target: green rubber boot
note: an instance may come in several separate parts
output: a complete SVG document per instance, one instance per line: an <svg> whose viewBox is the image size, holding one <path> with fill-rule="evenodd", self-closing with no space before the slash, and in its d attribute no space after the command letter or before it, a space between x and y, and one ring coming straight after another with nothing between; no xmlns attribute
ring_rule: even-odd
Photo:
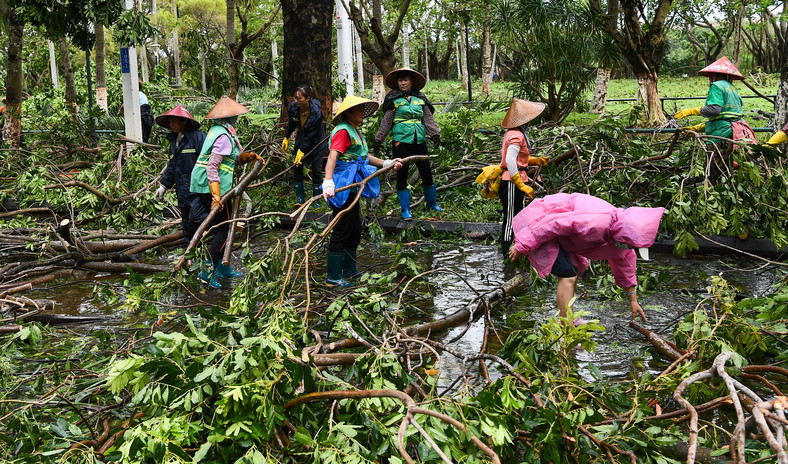
<svg viewBox="0 0 788 464"><path fill-rule="evenodd" d="M361 274L357 268L356 249L352 249L346 248L344 251L344 257L342 273L345 279L351 279L356 277Z"/></svg>
<svg viewBox="0 0 788 464"><path fill-rule="evenodd" d="M218 289L223 286L215 280L216 272L216 263L212 263L210 270L203 270L199 272L198 276L198 280L202 283L212 288Z"/></svg>
<svg viewBox="0 0 788 464"><path fill-rule="evenodd" d="M305 201L305 194L304 185L303 181L294 181L294 188L296 195L297 199L296 204L298 206L302 205Z"/></svg>
<svg viewBox="0 0 788 464"><path fill-rule="evenodd" d="M329 252L327 258L327 273L326 282L328 286L351 287L352 285L343 278L343 266L345 258L345 252Z"/></svg>

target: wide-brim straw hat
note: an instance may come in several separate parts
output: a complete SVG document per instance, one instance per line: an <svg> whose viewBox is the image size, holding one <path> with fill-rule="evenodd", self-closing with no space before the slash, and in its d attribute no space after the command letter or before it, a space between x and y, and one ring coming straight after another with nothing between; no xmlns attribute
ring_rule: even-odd
<svg viewBox="0 0 788 464"><path fill-rule="evenodd" d="M199 122L189 113L183 105L179 104L170 110L156 117L155 122L161 126L171 130L170 123L171 118L175 117L182 118L187 120L186 129L189 130L197 130L200 126Z"/></svg>
<svg viewBox="0 0 788 464"><path fill-rule="evenodd" d="M221 119L228 118L244 114L251 110L233 100L228 95L223 95L220 99L204 118L207 119Z"/></svg>
<svg viewBox="0 0 788 464"><path fill-rule="evenodd" d="M501 126L506 129L510 129L517 128L533 120L543 112L546 106L544 103L525 100L514 98L501 124Z"/></svg>
<svg viewBox="0 0 788 464"><path fill-rule="evenodd" d="M365 117L369 116L377 110L379 106L377 102L352 95L347 95L334 116L332 122L335 126L341 119L341 114L352 108L360 105L364 105L364 111Z"/></svg>
<svg viewBox="0 0 788 464"><path fill-rule="evenodd" d="M725 56L722 57L698 72L698 74L708 77L712 77L716 74L725 74L731 76L732 79L737 79L742 80L745 78L734 64Z"/></svg>
<svg viewBox="0 0 788 464"><path fill-rule="evenodd" d="M387 74L384 81L387 87L393 89L398 89L398 80L400 76L404 74L410 76L412 82L411 91L418 91L423 89L426 84L426 78L421 73L409 68L400 68L392 71Z"/></svg>

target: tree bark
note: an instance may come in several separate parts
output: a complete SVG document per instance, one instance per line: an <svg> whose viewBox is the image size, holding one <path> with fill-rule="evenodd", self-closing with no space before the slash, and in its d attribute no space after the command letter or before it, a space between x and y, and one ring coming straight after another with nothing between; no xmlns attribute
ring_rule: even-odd
<svg viewBox="0 0 788 464"><path fill-rule="evenodd" d="M106 113L108 113L108 106L105 65L105 49L104 26L98 22L94 22L94 28L96 37L95 48L96 74L96 101L98 106Z"/></svg>
<svg viewBox="0 0 788 464"><path fill-rule="evenodd" d="M283 22L283 46L282 85L280 122L286 122L287 114L287 106L292 99L297 87L302 84L308 84L312 86L321 102L326 120L330 120L332 98L331 93L332 41L334 10L334 2L330 0L280 0Z"/></svg>
<svg viewBox="0 0 788 464"><path fill-rule="evenodd" d="M70 58L68 43L66 37L59 37L58 43L61 61L61 71L65 84L65 98L68 109L72 113L76 113L77 109L76 90L73 70Z"/></svg>
<svg viewBox="0 0 788 464"><path fill-rule="evenodd" d="M244 59L244 52L246 48L263 34L273 22L282 6L278 5L269 18L260 28L249 35L248 28L248 21L251 4L247 4L246 8L243 12L238 9L238 14L241 25L240 37L237 40L234 35L235 25L234 16L230 14L231 3L235 4L234 0L227 0L227 5L228 11L227 16L228 24L227 29L230 60L230 84L229 97L236 99L239 86L240 76L240 67L243 63ZM232 41L230 43L229 34L233 35ZM231 16L233 25L231 30L230 28Z"/></svg>
<svg viewBox="0 0 788 464"><path fill-rule="evenodd" d="M783 21L781 25L782 31L782 42L780 45L780 81L775 102L775 107L774 128L775 132L783 127L788 121L788 21ZM788 0L783 4L788 6Z"/></svg>
<svg viewBox="0 0 788 464"><path fill-rule="evenodd" d="M228 50L230 85L228 93L230 98L235 99L239 88L239 73L238 62L241 58L234 55L236 41L235 34L235 20L236 0L226 0L226 39Z"/></svg>
<svg viewBox="0 0 788 464"><path fill-rule="evenodd" d="M24 70L23 72L22 52L24 29L24 22L7 3L6 0L0 0L0 12L5 17L8 27L8 46L6 79L5 83L6 89L6 106L3 139L10 142L12 147L16 149L20 148L21 128L21 105L23 97Z"/></svg>
<svg viewBox="0 0 788 464"><path fill-rule="evenodd" d="M482 93L489 96L490 90L490 86L492 79L492 74L491 70L492 66L491 28L491 10L492 6L489 2L485 8L485 12L482 36Z"/></svg>
<svg viewBox="0 0 788 464"><path fill-rule="evenodd" d="M660 125L666 120L661 107L657 83L666 44L666 22L672 0L658 0L654 8L646 8L641 0L611 0L607 2L606 11L601 8L599 0L590 0L589 5L593 13L604 18L605 30L615 42L622 54L630 64L638 80L639 90L639 98L643 97L646 110L646 123L653 126ZM647 21L645 31L641 24L641 14L645 11L652 11L652 17Z"/></svg>
<svg viewBox="0 0 788 464"><path fill-rule="evenodd" d="M597 73L593 96L592 106L590 112L596 114L600 114L604 113L606 105L606 101L612 68L612 66L605 67L600 65L597 69Z"/></svg>

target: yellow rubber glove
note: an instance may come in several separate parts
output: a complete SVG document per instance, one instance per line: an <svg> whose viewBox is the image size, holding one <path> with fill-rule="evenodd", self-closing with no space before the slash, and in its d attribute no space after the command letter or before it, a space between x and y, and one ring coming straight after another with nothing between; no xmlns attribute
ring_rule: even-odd
<svg viewBox="0 0 788 464"><path fill-rule="evenodd" d="M218 205L220 211L223 207L220 201L221 201L221 187L220 182L210 182L209 185L210 192L212 195L212 200L211 209L214 209Z"/></svg>
<svg viewBox="0 0 788 464"><path fill-rule="evenodd" d="M788 136L786 133L781 130L774 134L766 143L767 145L774 146L781 144L787 141L788 141Z"/></svg>
<svg viewBox="0 0 788 464"><path fill-rule="evenodd" d="M300 166L302 164L301 161L304 156L304 153L299 149L296 154L294 161L294 163L296 166Z"/></svg>
<svg viewBox="0 0 788 464"><path fill-rule="evenodd" d="M692 131L700 133L700 132L704 132L706 123L702 123L696 125L683 127L683 130L688 131Z"/></svg>
<svg viewBox="0 0 788 464"><path fill-rule="evenodd" d="M515 184L518 189L523 192L531 199L533 199L535 195L533 188L524 184L524 183L519 175L518 175L511 178L511 182Z"/></svg>
<svg viewBox="0 0 788 464"><path fill-rule="evenodd" d="M287 152L288 150L289 144L289 140L288 138L284 138L282 142L281 148L283 152Z"/></svg>
<svg viewBox="0 0 788 464"><path fill-rule="evenodd" d="M688 116L693 116L695 115L700 116L701 114L700 109L701 111L701 107L697 107L693 108L689 108L678 111L674 114L674 118L676 119L680 119L684 118Z"/></svg>
<svg viewBox="0 0 788 464"><path fill-rule="evenodd" d="M531 166L538 166L543 167L547 165L548 159L547 157L530 157L528 161L528 165Z"/></svg>

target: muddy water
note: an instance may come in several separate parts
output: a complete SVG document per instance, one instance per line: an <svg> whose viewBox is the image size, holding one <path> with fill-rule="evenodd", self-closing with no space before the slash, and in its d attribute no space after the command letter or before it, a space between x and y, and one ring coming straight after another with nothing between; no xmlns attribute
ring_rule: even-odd
<svg viewBox="0 0 788 464"><path fill-rule="evenodd" d="M653 288L640 300L649 320L642 326L668 337L677 322L693 310L701 299L707 296L711 276L722 275L742 296L761 296L779 278L774 267L764 267L762 262L732 256L679 258L669 254L652 252L651 262L638 261L640 274L661 272L669 277L669 284L662 288ZM578 351L576 355L581 367L581 374L591 380L587 365L593 362L609 379L626 377L635 369L658 374L669 364L659 357L652 358L649 342L628 326L631 312L627 301L612 301L596 294L591 282L581 279L577 289L576 311L587 311L586 319L598 319L607 330L594 336L598 346L594 352ZM430 269L447 269L463 276L467 283L452 273L446 272L434 277L434 318L447 315L470 301L475 295L469 284L478 292L492 290L511 277L514 272L526 272L527 266L521 266L519 270L504 267L501 262L501 255L495 246L469 244L457 246L442 246L432 254ZM516 297L510 306L493 309L492 318L501 331L518 329L505 321L509 315L518 314L518 326L530 327L556 314L554 286L548 291L527 292ZM452 347L466 354L478 353L484 336L484 319L479 319L468 326L453 329L442 337L442 341L448 342L467 330L461 339L452 343ZM463 367L455 357L445 355L441 385L445 385L458 377ZM475 361L467 371L472 373L478 372ZM490 370L491 377L496 377L496 371Z"/></svg>
<svg viewBox="0 0 788 464"><path fill-rule="evenodd" d="M666 253L652 253L652 261L639 263L640 273L668 272L672 279L664 288L655 288L640 300L649 319L644 326L668 337L677 322L694 309L698 301L705 296L710 276L721 274L743 296L757 296L763 294L778 277L776 269L763 266L761 262L732 256L678 258ZM417 318L425 321L440 318L454 312L471 301L476 294L494 289L518 272L527 272L527 264L518 269L504 267L497 247L470 242L462 244L423 244L417 258L425 269L440 270L427 278L431 284L419 287L420 292L431 295L416 305L423 311ZM662 358L651 358L648 342L627 326L631 313L626 301L611 301L597 294L591 282L581 280L575 309L589 312L584 318L598 319L607 330L594 336L599 346L594 352L579 351L576 355L581 364L581 374L589 376L587 366L592 362L609 378L626 377L635 369L659 373L668 365ZM100 317L101 321L83 326L87 330L98 329L114 332L149 328L151 315L118 310L117 304L99 303L104 299L91 297L97 279L101 285L117 287L123 293L123 281L114 276L93 276L85 274L83 280L65 279L50 285L49 290L37 292L30 297L55 299L58 313ZM532 326L556 314L554 285L547 285L534 292L526 291L504 306L496 305L492 310L492 318L500 333ZM459 337L451 346L464 354L478 354L484 335L484 319L478 319L467 326L455 328L439 336L444 343ZM440 385L445 387L464 371L474 374L478 372L477 361L463 367L454 356L444 355ZM198 291L198 298L213 304L226 305L230 291ZM370 258L383 250L370 250L376 246L365 243L359 254L359 266L362 271L375 267ZM496 342L491 338L490 351L495 352ZM489 371L492 378L500 374L493 368ZM186 295L177 304L185 303L191 298Z"/></svg>

